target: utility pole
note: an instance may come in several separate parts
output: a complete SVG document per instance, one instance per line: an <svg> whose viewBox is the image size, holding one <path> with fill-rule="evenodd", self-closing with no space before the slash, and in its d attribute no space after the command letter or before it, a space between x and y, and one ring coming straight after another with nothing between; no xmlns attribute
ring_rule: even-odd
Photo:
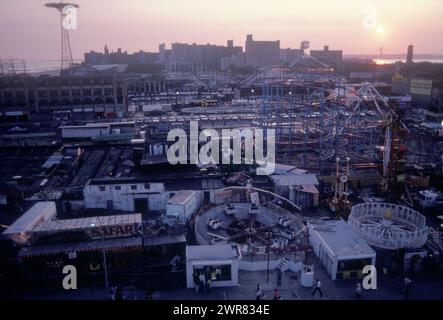
<svg viewBox="0 0 443 320"><path fill-rule="evenodd" d="M104 239L105 241L104 235L103 224L102 226L101 218L99 217L97 217L97 219L99 223L101 231L101 233L100 231L103 246L102 247L102 254L104 271L105 283L105 288L107 293L109 293L109 282L108 278L107 261L106 252L104 244L105 244ZM95 226L94 224L91 226Z"/></svg>

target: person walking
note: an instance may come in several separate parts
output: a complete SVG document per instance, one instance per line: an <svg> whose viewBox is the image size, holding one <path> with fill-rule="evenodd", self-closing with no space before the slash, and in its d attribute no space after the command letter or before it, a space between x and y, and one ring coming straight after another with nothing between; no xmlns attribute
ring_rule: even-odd
<svg viewBox="0 0 443 320"><path fill-rule="evenodd" d="M206 281L206 292L210 292L211 290L211 278L209 277Z"/></svg>
<svg viewBox="0 0 443 320"><path fill-rule="evenodd" d="M319 292L321 297L323 297L323 294L321 288L321 281L318 279L317 278L315 288L312 293L312 296L314 296L317 291Z"/></svg>
<svg viewBox="0 0 443 320"><path fill-rule="evenodd" d="M256 300L261 300L263 298L263 294L260 286L258 283L257 288L255 293L256 297Z"/></svg>
<svg viewBox="0 0 443 320"><path fill-rule="evenodd" d="M124 296L123 298L123 293L121 287L118 286L116 287L115 300L123 300Z"/></svg>
<svg viewBox="0 0 443 320"><path fill-rule="evenodd" d="M206 281L206 277L205 277L204 273L200 273L199 278L199 290L197 291L203 292L205 288Z"/></svg>
<svg viewBox="0 0 443 320"><path fill-rule="evenodd" d="M405 298L408 298L409 296L409 292L410 286L412 282L412 280L410 278L406 277L404 279L404 288Z"/></svg>
<svg viewBox="0 0 443 320"><path fill-rule="evenodd" d="M115 287L111 287L110 290L110 299L112 300L116 300L116 289Z"/></svg>
<svg viewBox="0 0 443 320"><path fill-rule="evenodd" d="M275 288L273 292L273 300L281 300L280 294L277 288Z"/></svg>
<svg viewBox="0 0 443 320"><path fill-rule="evenodd" d="M356 285L355 291L355 295L357 299L360 299L361 297L362 290L361 285L362 284L358 283Z"/></svg>

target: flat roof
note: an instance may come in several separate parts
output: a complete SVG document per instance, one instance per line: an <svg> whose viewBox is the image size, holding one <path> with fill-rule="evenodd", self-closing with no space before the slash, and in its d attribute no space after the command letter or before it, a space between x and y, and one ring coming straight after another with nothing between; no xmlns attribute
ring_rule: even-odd
<svg viewBox="0 0 443 320"><path fill-rule="evenodd" d="M186 204L195 194L196 192L194 191L186 190L182 190L178 192L167 202L169 204L182 205Z"/></svg>
<svg viewBox="0 0 443 320"><path fill-rule="evenodd" d="M158 235L154 237L144 237L143 242L145 247L148 246L153 246L171 244L175 244L186 243L186 237L182 234L177 234L175 235Z"/></svg>
<svg viewBox="0 0 443 320"><path fill-rule="evenodd" d="M56 213L56 209L55 202L49 201L43 202L37 202L19 218L6 230L2 233L6 235L9 234L17 234L17 233L33 231L40 224L54 217Z"/></svg>
<svg viewBox="0 0 443 320"><path fill-rule="evenodd" d="M66 231L78 229L85 229L95 227L120 225L136 223L142 223L142 216L139 212L135 214L112 215L110 216L100 216L72 219L54 219L48 220L40 224L35 227L34 231L42 231L40 232L49 231L49 232L53 231L57 232L62 231Z"/></svg>
<svg viewBox="0 0 443 320"><path fill-rule="evenodd" d="M73 252L92 251L102 249L111 249L120 248L137 247L142 246L142 237L125 237L127 238L122 238L99 240L83 242L78 242L58 244L41 246L23 247L19 252L18 257L24 257L39 256L56 254L69 252Z"/></svg>
<svg viewBox="0 0 443 320"><path fill-rule="evenodd" d="M231 259L235 259L239 257L239 251L237 246L230 244L222 244L218 245L212 245L190 246L186 246L186 257L187 261L192 260L210 260Z"/></svg>
<svg viewBox="0 0 443 320"><path fill-rule="evenodd" d="M128 122L107 122L99 123L101 122L95 123L87 123L83 125L75 125L61 126L58 128L63 129L79 129L98 128L107 128L111 126L128 125L135 125L135 121L132 121Z"/></svg>
<svg viewBox="0 0 443 320"><path fill-rule="evenodd" d="M286 174L284 175L272 175L271 178L273 182L279 185L287 186L292 185L318 185L319 183L315 175L313 174Z"/></svg>
<svg viewBox="0 0 443 320"><path fill-rule="evenodd" d="M309 231L312 235L314 233L318 235L321 240L332 252L337 258L360 256L375 256L375 252L369 245L365 239L364 239L348 224L344 220L340 219L341 220L316 220L308 223Z"/></svg>

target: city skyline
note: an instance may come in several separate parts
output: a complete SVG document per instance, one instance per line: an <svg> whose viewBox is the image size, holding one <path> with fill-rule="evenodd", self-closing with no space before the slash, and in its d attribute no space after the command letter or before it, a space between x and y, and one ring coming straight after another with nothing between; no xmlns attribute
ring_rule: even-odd
<svg viewBox="0 0 443 320"><path fill-rule="evenodd" d="M443 44L434 42L443 28L443 23L439 17L443 5L440 1L432 0L423 1L419 4L413 1L403 1L401 9L395 4L378 1L355 1L339 0L332 3L323 0L310 3L285 0L271 3L260 1L243 1L239 3L232 0L222 1L184 1L169 0L158 3L146 0L123 1L119 0L108 0L105 7L102 1L90 1L78 0L78 28L70 32L73 55L75 59L83 59L83 52L102 51L105 44L111 49L121 48L129 52L146 51L157 52L159 43L166 43L167 47L173 42L225 45L227 39L233 39L235 44L244 47L246 35L252 33L257 40L280 40L281 48L298 48L301 40L310 40L311 49L321 49L325 45L329 45L331 49L342 49L345 55L365 54L370 55L376 54L382 45L385 54L400 54L406 52L407 45L413 43L417 54L443 54ZM5 45L0 54L1 58L20 58L32 60L59 59L59 21L55 12L44 7L45 1L4 0L0 4L0 41ZM368 13L367 7L376 9L377 23L370 28L364 28Z"/></svg>

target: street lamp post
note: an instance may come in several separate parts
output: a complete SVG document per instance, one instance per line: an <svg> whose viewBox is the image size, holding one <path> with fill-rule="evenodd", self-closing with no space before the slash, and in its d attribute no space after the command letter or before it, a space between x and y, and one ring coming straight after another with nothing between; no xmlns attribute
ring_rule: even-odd
<svg viewBox="0 0 443 320"><path fill-rule="evenodd" d="M105 244L104 241L105 240L104 235L103 225L102 225L100 217L97 217L97 219L100 225L101 230L100 235L101 233L101 238L103 246L102 247L102 253L104 270L105 284L105 288L107 293L109 293L109 283L107 265L107 261L106 252L104 244ZM95 224L90 225L93 226L95 226Z"/></svg>

